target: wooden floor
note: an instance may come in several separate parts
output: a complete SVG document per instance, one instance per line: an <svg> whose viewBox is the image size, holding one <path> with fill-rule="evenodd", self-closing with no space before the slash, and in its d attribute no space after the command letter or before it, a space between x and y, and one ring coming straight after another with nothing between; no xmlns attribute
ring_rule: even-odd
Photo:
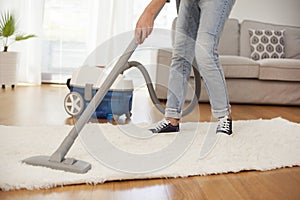
<svg viewBox="0 0 300 200"><path fill-rule="evenodd" d="M205 176L197 176L186 178L141 180L125 181L115 181L97 185L75 185L43 190L27 191L29 190L7 191L9 192L0 191L0 199L52 199L58 200L77 199L158 199L231 199L300 199L300 167L295 167L262 172L254 171ZM67 86L59 85L43 85L41 86L19 86L13 90L9 88L0 91L0 125L15 125L20 126L43 125L51 125L74 124L74 119L68 116L65 111L63 104L64 98L68 92ZM276 106L238 105L232 104L232 115L234 120L260 119L258 118L268 119L276 117L281 117L291 121L300 123L300 107ZM158 121L162 116L152 105L149 99L148 94L145 90L141 89L134 92L134 98L131 121L127 123L151 122ZM183 121L209 121L211 117L210 108L209 104L199 104L199 107L191 114L183 119Z"/></svg>

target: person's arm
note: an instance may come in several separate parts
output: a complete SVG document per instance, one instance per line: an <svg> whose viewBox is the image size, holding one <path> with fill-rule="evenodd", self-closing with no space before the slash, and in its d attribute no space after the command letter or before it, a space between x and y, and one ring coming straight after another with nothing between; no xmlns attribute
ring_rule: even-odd
<svg viewBox="0 0 300 200"><path fill-rule="evenodd" d="M141 44L143 43L146 38L150 35L153 29L154 21L157 14L164 5L165 4L167 0L152 0L146 8L140 17L136 25L135 33L135 37L136 43Z"/></svg>

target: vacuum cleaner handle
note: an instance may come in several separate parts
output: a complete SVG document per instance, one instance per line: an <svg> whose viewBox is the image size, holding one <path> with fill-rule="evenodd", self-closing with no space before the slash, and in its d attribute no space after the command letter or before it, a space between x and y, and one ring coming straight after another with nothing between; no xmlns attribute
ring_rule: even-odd
<svg viewBox="0 0 300 200"><path fill-rule="evenodd" d="M134 37L124 52L115 65L112 70L106 78L101 87L94 96L80 117L76 123L67 136L56 151L50 156L50 161L59 162L63 161L65 156L68 152L71 147L78 136L78 135L84 126L89 120L96 109L103 99L107 92L118 76L123 71L123 67L127 64L130 58L138 45L135 41ZM163 7L163 5L154 17L157 17Z"/></svg>
<svg viewBox="0 0 300 200"><path fill-rule="evenodd" d="M136 45L135 39L133 39L128 46L111 71L106 78L101 87L97 92L88 105L68 135L64 140L59 147L52 155L50 159L50 161L62 162L62 161L69 150L73 144L78 135L86 123L87 123L98 106L103 99L107 92L118 76L123 70L123 66L125 66L138 45L137 43Z"/></svg>

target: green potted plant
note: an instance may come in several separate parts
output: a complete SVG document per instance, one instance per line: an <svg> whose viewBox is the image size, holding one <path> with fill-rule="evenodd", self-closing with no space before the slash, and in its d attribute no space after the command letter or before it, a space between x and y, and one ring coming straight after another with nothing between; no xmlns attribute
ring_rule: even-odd
<svg viewBox="0 0 300 200"><path fill-rule="evenodd" d="M5 87L6 84L11 85L13 89L14 87L17 82L17 69L19 54L18 52L8 52L8 48L14 43L20 41L26 40L30 38L35 37L35 35L28 35L17 32L16 27L16 21L14 15L13 15L8 11L1 13L0 20L0 37L1 43L3 46L3 51L0 52L0 84L2 84L2 88L6 88Z"/></svg>

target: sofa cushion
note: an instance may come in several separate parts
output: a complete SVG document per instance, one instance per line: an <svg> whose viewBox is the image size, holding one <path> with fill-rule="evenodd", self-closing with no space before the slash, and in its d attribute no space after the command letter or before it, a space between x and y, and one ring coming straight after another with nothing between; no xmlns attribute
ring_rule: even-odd
<svg viewBox="0 0 300 200"><path fill-rule="evenodd" d="M239 55L239 30L239 21L236 19L231 19L231 18L226 21L226 22L220 39L218 49L220 55Z"/></svg>
<svg viewBox="0 0 300 200"><path fill-rule="evenodd" d="M260 29L279 30L285 30L285 54L286 58L289 58L300 59L300 27L290 26L278 25L247 20L245 20L241 23L240 30L240 55L246 57L250 57L251 52L249 39L250 37L249 33L249 29Z"/></svg>
<svg viewBox="0 0 300 200"><path fill-rule="evenodd" d="M220 56L220 61L222 65L224 72L226 78L258 78L259 70L259 63L249 58L238 56Z"/></svg>
<svg viewBox="0 0 300 200"><path fill-rule="evenodd" d="M249 29L250 38L251 58L254 60L258 60L268 58L285 58L284 30L279 31L269 30L259 30Z"/></svg>
<svg viewBox="0 0 300 200"><path fill-rule="evenodd" d="M258 61L260 65L259 79L262 80L271 80L292 81L300 81L300 60L296 59L265 59Z"/></svg>

